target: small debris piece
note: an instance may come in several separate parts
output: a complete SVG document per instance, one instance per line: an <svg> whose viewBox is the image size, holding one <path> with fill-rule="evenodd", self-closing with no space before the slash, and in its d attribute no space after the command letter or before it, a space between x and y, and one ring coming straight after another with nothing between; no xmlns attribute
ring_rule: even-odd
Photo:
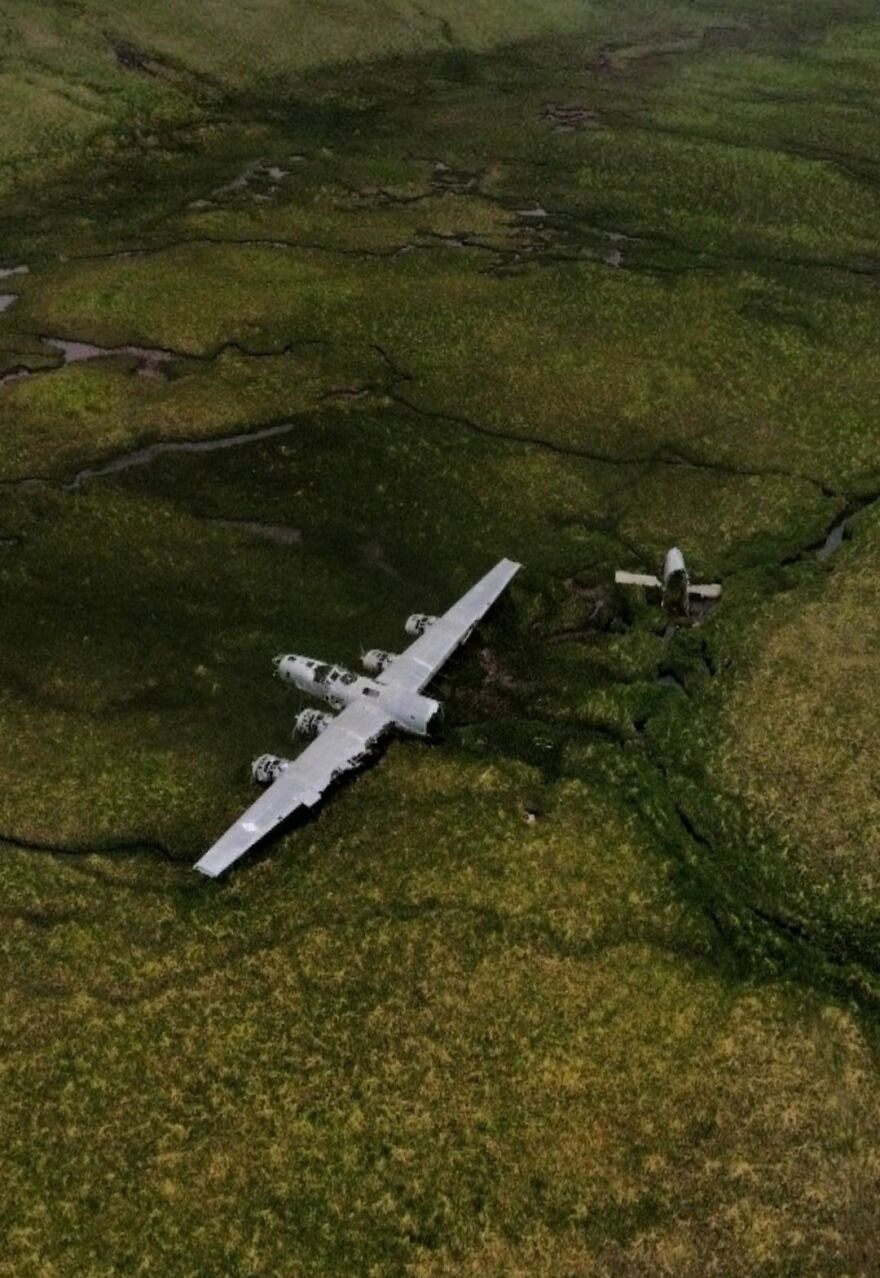
<svg viewBox="0 0 880 1278"><path fill-rule="evenodd" d="M570 132L587 128L596 128L600 122L598 114L595 110L582 104L565 104L551 101L545 104L542 118L553 127L555 132Z"/></svg>

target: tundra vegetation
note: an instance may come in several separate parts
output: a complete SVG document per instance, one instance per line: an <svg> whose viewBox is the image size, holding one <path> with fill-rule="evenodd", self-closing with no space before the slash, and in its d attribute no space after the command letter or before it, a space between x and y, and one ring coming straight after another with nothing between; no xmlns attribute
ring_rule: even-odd
<svg viewBox="0 0 880 1278"><path fill-rule="evenodd" d="M879 743L878 739L880 487L878 232L880 25L868 0L661 2L339 0L323 5L8 0L0 78L0 908L2 923L2 1275L640 1275L874 1275L878 1272ZM192 862L251 798L246 763L267 748L284 754L298 700L272 681L270 656L287 648L356 664L359 645L399 648L408 612L442 610L501 554L527 565L517 584L437 683L448 709L442 745L393 742L382 761L219 885L193 874ZM723 580L724 600L698 626L675 628L641 596L611 587L615 566L654 571L671 542L683 545L695 578Z"/></svg>

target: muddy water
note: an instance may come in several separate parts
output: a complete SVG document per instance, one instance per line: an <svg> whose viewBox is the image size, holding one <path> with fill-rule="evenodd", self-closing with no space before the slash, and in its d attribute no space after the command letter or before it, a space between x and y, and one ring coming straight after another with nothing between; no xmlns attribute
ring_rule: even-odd
<svg viewBox="0 0 880 1278"><path fill-rule="evenodd" d="M63 358L62 366L122 354L134 356L139 360L137 372L141 376L151 378L165 378L162 366L175 357L171 352L161 349L145 348L134 345L115 347L103 347L76 340L53 338L41 338L42 344L60 353ZM38 375L51 373L57 370L57 366L33 369L21 365L0 378L0 388Z"/></svg>
<svg viewBox="0 0 880 1278"><path fill-rule="evenodd" d="M62 353L64 364L83 362L118 354L126 354L134 356L141 360L144 371L150 370L157 374L159 365L166 363L174 357L170 352L157 348L145 348L134 345L129 345L107 348L75 340L51 338L43 338L44 344Z"/></svg>

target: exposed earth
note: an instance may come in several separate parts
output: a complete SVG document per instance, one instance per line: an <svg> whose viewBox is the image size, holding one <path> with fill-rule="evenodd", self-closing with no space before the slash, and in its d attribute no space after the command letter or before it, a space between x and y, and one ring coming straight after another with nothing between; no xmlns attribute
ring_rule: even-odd
<svg viewBox="0 0 880 1278"><path fill-rule="evenodd" d="M580 1276L876 1275L880 1268L880 741L880 417L880 115L880 20L868 0L669 2L335 0L321 5L7 0L0 21L0 911L3 943L1 1275ZM287 755L298 700L272 678L271 656L287 649L356 665L361 647L400 648L408 613L441 611L502 555L526 565L513 588L433 687L448 707L439 743L402 742L219 884L192 873L193 862L252 798L247 764L264 749ZM614 568L656 572L670 544L682 545L695 579L723 582L722 604L680 628L638 592L613 587Z"/></svg>

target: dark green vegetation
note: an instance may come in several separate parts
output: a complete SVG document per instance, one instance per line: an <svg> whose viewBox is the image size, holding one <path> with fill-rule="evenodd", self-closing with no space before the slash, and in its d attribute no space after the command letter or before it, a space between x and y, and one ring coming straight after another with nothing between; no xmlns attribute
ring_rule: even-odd
<svg viewBox="0 0 880 1278"><path fill-rule="evenodd" d="M741 1275L877 1273L878 758L878 230L880 31L867 4L618 5L386 5L289 6L23 4L6 8L0 137L0 268L30 267L0 281L16 297L0 324L0 913L3 931L2 1274ZM400 647L407 613L443 608L502 553L527 564L515 588L437 684L448 706L445 740L435 749L407 741L221 885L194 876L190 863L251 798L246 763L265 748L283 753L297 703L271 679L270 656L286 647L355 663L359 644ZM724 603L699 627L666 636L663 615L609 586L615 566L654 569L671 541L683 545L695 576L724 580ZM825 560L815 550L844 516L848 539ZM102 347L67 364L54 339Z"/></svg>

